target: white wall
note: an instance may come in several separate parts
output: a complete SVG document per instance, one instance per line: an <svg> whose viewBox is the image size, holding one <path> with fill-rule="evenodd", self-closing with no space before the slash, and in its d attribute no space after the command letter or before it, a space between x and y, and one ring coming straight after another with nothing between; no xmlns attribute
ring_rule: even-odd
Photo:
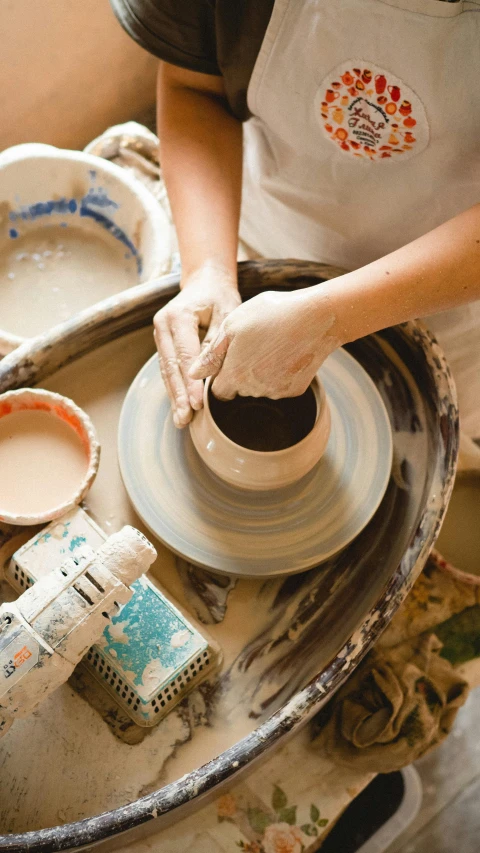
<svg viewBox="0 0 480 853"><path fill-rule="evenodd" d="M113 15L108 0L0 0L0 150L14 144L33 141L50 143L58 146L80 148L111 124L131 118L153 103L156 60L134 43L124 32Z"/></svg>

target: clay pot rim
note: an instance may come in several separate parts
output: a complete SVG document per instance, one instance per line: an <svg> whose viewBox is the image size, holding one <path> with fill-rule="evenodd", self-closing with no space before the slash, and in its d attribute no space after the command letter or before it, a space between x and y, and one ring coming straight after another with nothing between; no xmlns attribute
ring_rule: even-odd
<svg viewBox="0 0 480 853"><path fill-rule="evenodd" d="M282 456L291 455L293 451L301 451L303 448L311 439L312 434L319 423L325 416L328 403L323 385L316 373L309 386L314 393L317 409L315 420L312 427L304 438L294 444L280 450L274 451L259 451L248 448L235 442L226 435L218 426L211 413L209 402L209 391L214 378L210 377L205 381L204 390L203 406L208 417L209 427L223 443L249 457L260 459L281 459Z"/></svg>
<svg viewBox="0 0 480 853"><path fill-rule="evenodd" d="M246 448L227 437L214 420L209 403L209 389L213 380L209 377L204 387L204 405L200 411L196 412L189 426L193 444L202 461L218 478L234 488L256 492L264 492L289 486L300 480L310 472L323 456L329 440L331 425L330 408L322 382L317 372L310 384L316 400L317 414L311 429L303 439L289 447L274 451L260 451Z"/></svg>
<svg viewBox="0 0 480 853"><path fill-rule="evenodd" d="M92 422L89 417L73 400L60 394L42 389L23 388L18 390L8 391L0 395L0 406L12 402L15 406L22 402L26 404L20 410L38 410L34 403L45 402L50 408L49 414L53 417L59 417L55 411L55 407L60 407L79 422L83 428L83 437L88 463L86 471L76 490L68 500L43 512L34 514L13 514L3 510L0 505L0 521L13 525L28 526L33 526L47 523L60 517L77 506L82 500L90 488L98 471L100 459L100 445ZM74 431L78 433L73 426L69 424ZM7 413L1 417L9 417Z"/></svg>

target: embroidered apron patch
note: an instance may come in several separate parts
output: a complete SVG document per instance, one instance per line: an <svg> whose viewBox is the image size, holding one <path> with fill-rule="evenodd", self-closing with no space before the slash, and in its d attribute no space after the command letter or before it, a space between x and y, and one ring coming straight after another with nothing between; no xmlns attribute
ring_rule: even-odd
<svg viewBox="0 0 480 853"><path fill-rule="evenodd" d="M388 161L395 158L406 160L422 151L428 145L429 129L423 104L412 90L395 76L372 63L349 60L336 67L322 82L315 98L316 114L325 135L345 154L377 161Z"/></svg>

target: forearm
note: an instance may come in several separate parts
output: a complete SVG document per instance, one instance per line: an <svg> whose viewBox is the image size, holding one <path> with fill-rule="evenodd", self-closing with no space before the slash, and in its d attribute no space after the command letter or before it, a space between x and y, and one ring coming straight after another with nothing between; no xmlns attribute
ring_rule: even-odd
<svg viewBox="0 0 480 853"><path fill-rule="evenodd" d="M480 204L468 210L404 247L358 270L317 286L312 298L323 313L326 299L330 303L335 319L330 332L344 343L389 326L412 319L445 310L480 298Z"/></svg>
<svg viewBox="0 0 480 853"><path fill-rule="evenodd" d="M229 113L221 79L186 71L161 63L158 78L158 133L160 140L160 158L177 231L184 281L206 266L220 270L231 283L236 283L236 266L241 189L242 151L242 124Z"/></svg>

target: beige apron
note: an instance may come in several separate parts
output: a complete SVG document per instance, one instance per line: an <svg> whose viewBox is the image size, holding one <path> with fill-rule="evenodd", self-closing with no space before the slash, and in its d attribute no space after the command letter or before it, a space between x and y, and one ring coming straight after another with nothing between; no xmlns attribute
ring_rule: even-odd
<svg viewBox="0 0 480 853"><path fill-rule="evenodd" d="M248 88L248 103L254 117L245 125L244 184L240 237L259 255L310 259L353 269L392 251L480 201L480 2L443 3L433 0L277 0ZM463 429L480 437L480 302L429 322L439 335L451 361L459 390Z"/></svg>

